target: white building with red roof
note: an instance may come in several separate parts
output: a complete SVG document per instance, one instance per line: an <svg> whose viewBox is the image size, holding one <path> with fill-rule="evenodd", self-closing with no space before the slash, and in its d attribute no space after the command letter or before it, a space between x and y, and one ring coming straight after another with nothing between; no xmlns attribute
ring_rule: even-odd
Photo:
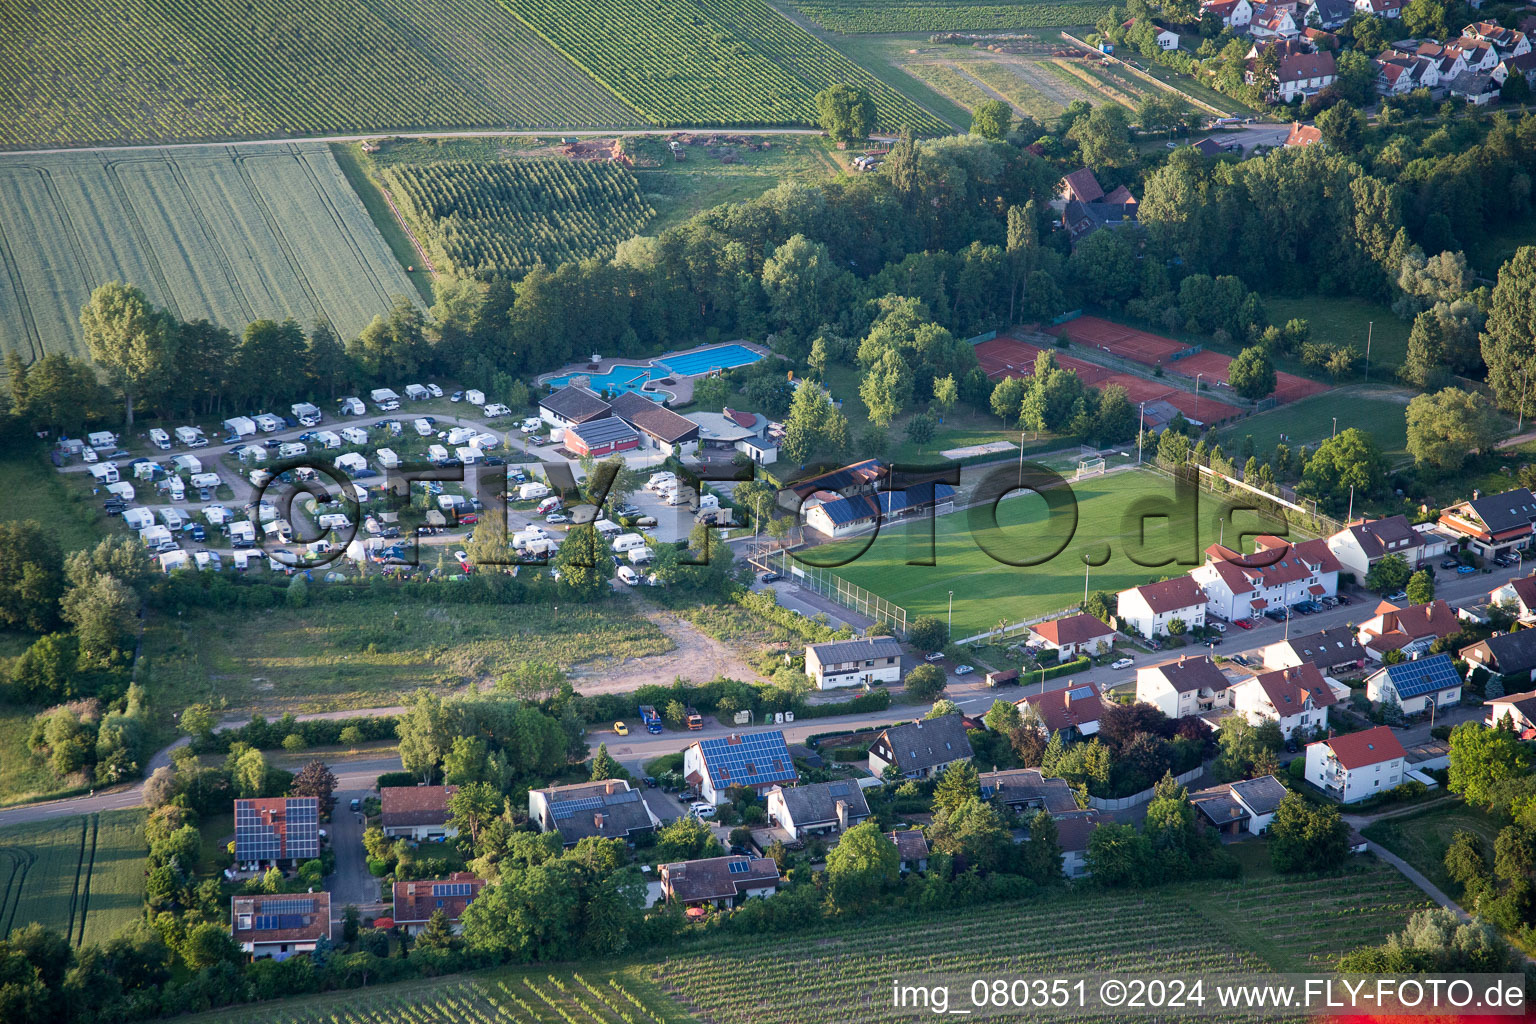
<svg viewBox="0 0 1536 1024"><path fill-rule="evenodd" d="M1406 775L1406 751L1388 726L1379 726L1362 732L1332 737L1309 744L1306 749L1306 780L1343 803L1354 803L1386 791L1400 784Z"/></svg>
<svg viewBox="0 0 1536 1024"><path fill-rule="evenodd" d="M1021 710L1027 705L1035 710L1046 736L1061 733L1064 741L1089 737L1098 733L1100 719L1105 709L1105 704L1097 685L1090 681L1058 690L1026 696L1014 702Z"/></svg>
<svg viewBox="0 0 1536 1024"><path fill-rule="evenodd" d="M1400 555L1413 570L1447 552L1454 540L1437 530L1434 524L1411 525L1403 514L1375 520L1362 520L1348 524L1345 528L1327 538L1327 545L1339 562L1342 570L1354 573L1361 580L1379 561L1390 555Z"/></svg>
<svg viewBox="0 0 1536 1024"><path fill-rule="evenodd" d="M1457 615L1441 598L1428 603L1403 607L1384 601L1378 605L1373 616L1360 624L1357 636L1369 659L1380 662L1388 651L1398 650L1410 659L1426 652L1435 640L1457 633L1463 627Z"/></svg>
<svg viewBox="0 0 1536 1024"><path fill-rule="evenodd" d="M1248 26L1252 18L1253 8L1248 0L1206 0L1201 5L1202 15L1208 12L1220 20L1222 27L1231 29L1238 33Z"/></svg>
<svg viewBox="0 0 1536 1024"><path fill-rule="evenodd" d="M1030 632L1046 649L1055 651L1062 662L1084 654L1098 654L1107 652L1112 646L1117 631L1090 614L1080 613L1042 623L1031 627Z"/></svg>
<svg viewBox="0 0 1536 1024"><path fill-rule="evenodd" d="M1275 536L1262 536L1256 540L1254 553L1246 556L1216 543L1206 549L1207 563L1189 574L1202 588L1208 599L1207 613L1229 620L1253 618L1272 608L1286 608L1305 601L1334 596L1337 592L1340 565L1324 540L1314 539L1293 544Z"/></svg>
<svg viewBox="0 0 1536 1024"><path fill-rule="evenodd" d="M1509 609L1519 622L1526 625L1536 625L1536 572L1529 576L1512 579L1507 583L1489 592L1490 602Z"/></svg>
<svg viewBox="0 0 1536 1024"><path fill-rule="evenodd" d="M1284 737L1289 739L1299 730L1309 733L1326 728L1328 720L1328 708L1338 702L1338 695L1314 664L1304 664L1268 672L1234 683L1231 688L1233 710L1256 726L1270 721L1277 722Z"/></svg>
<svg viewBox="0 0 1536 1024"><path fill-rule="evenodd" d="M1120 629L1149 637L1167 633L1169 624L1177 618L1188 628L1203 627L1206 620L1207 594L1190 574L1155 583L1135 587L1118 593L1116 619Z"/></svg>

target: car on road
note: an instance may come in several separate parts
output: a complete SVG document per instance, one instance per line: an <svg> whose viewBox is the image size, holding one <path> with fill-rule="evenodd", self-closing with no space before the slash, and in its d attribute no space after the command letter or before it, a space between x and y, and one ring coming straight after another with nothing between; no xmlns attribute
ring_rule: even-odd
<svg viewBox="0 0 1536 1024"><path fill-rule="evenodd" d="M614 732L618 735L623 736L627 736L629 732L627 725L621 721L614 721Z"/></svg>
<svg viewBox="0 0 1536 1024"><path fill-rule="evenodd" d="M942 660L944 656L942 652L932 652L924 656L926 662L934 662Z"/></svg>
<svg viewBox="0 0 1536 1024"><path fill-rule="evenodd" d="M974 672L974 666L967 664L958 665L955 671L955 675L965 675Z"/></svg>
<svg viewBox="0 0 1536 1024"><path fill-rule="evenodd" d="M781 574L771 571L760 574L759 581L764 584L775 582L782 578Z"/></svg>
<svg viewBox="0 0 1536 1024"><path fill-rule="evenodd" d="M1120 670L1129 668L1133 666L1134 662L1133 658L1129 657L1125 657L1117 660L1110 666L1113 669Z"/></svg>
<svg viewBox="0 0 1536 1024"><path fill-rule="evenodd" d="M1246 630L1250 630L1254 627L1251 622L1245 619L1241 619L1239 620L1234 620L1235 624L1240 628Z"/></svg>
<svg viewBox="0 0 1536 1024"><path fill-rule="evenodd" d="M655 788L659 785L657 779L648 775L643 777L644 784L649 788Z"/></svg>
<svg viewBox="0 0 1536 1024"><path fill-rule="evenodd" d="M1205 645L1212 648L1223 645L1223 639L1218 636L1209 639L1205 641Z"/></svg>
<svg viewBox="0 0 1536 1024"><path fill-rule="evenodd" d="M1398 601L1407 599L1407 595L1405 590L1400 590L1386 596L1384 600L1391 601Z"/></svg>
<svg viewBox="0 0 1536 1024"><path fill-rule="evenodd" d="M355 812L360 810L361 802L359 798L351 798L349 805L349 809Z"/></svg>
<svg viewBox="0 0 1536 1024"><path fill-rule="evenodd" d="M1515 560L1507 556L1501 556L1494 559L1494 565L1501 568L1508 568L1515 565Z"/></svg>
<svg viewBox="0 0 1536 1024"><path fill-rule="evenodd" d="M694 802L689 809L691 814L700 819L710 819L715 817L716 809L714 805L704 802Z"/></svg>
<svg viewBox="0 0 1536 1024"><path fill-rule="evenodd" d="M556 525L568 524L572 521L570 516L559 512L554 512L545 516L545 522L549 524Z"/></svg>
<svg viewBox="0 0 1536 1024"><path fill-rule="evenodd" d="M1227 631L1227 627L1224 623L1218 622L1209 623L1210 628L1219 633L1224 633Z"/></svg>
<svg viewBox="0 0 1536 1024"><path fill-rule="evenodd" d="M1456 571L1458 575L1469 575L1477 572L1476 568L1472 566L1467 566L1463 565L1458 567Z"/></svg>
<svg viewBox="0 0 1536 1024"><path fill-rule="evenodd" d="M633 504L625 503L617 506L614 511L617 515L624 516L632 516L640 513L641 509Z"/></svg>
<svg viewBox="0 0 1536 1024"><path fill-rule="evenodd" d="M1440 563L1440 569L1456 569L1460 567L1460 563L1458 559L1452 558L1448 558Z"/></svg>

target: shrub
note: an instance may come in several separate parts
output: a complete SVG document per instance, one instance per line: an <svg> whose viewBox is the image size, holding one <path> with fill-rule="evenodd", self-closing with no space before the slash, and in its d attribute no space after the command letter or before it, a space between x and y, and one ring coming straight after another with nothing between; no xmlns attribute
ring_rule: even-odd
<svg viewBox="0 0 1536 1024"><path fill-rule="evenodd" d="M376 779L377 788L408 786L415 786L418 780L416 775L410 772L397 771L383 774Z"/></svg>

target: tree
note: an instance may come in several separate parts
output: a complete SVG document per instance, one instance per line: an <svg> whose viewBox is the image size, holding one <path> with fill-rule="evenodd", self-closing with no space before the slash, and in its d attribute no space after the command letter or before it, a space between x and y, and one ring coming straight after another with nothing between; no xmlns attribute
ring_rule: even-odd
<svg viewBox="0 0 1536 1024"><path fill-rule="evenodd" d="M833 406L827 392L819 386L803 383L795 391L785 423L785 436L780 448L785 458L794 463L804 465L821 456L837 457L847 442L847 420Z"/></svg>
<svg viewBox="0 0 1536 1024"><path fill-rule="evenodd" d="M1102 824L1090 834L1085 860L1094 882L1105 887L1125 887L1141 883L1150 864L1150 846L1145 837L1130 825Z"/></svg>
<svg viewBox="0 0 1536 1024"><path fill-rule="evenodd" d="M303 766L295 775L290 788L291 796L317 797L322 808L329 806L338 781L335 775L324 762L316 759Z"/></svg>
<svg viewBox="0 0 1536 1024"><path fill-rule="evenodd" d="M443 910L439 908L433 911L425 927L414 939L413 947L424 949L451 949L456 940Z"/></svg>
<svg viewBox="0 0 1536 1024"><path fill-rule="evenodd" d="M995 701L984 716L983 721L987 728L1002 735L1010 735L1024 725L1018 706L1008 701L999 699Z"/></svg>
<svg viewBox="0 0 1536 1024"><path fill-rule="evenodd" d="M367 375L378 378L386 375L411 377L416 375L421 365L429 356L425 319L420 309L404 296L396 296L389 315L378 314L347 347L347 353Z"/></svg>
<svg viewBox="0 0 1536 1024"><path fill-rule="evenodd" d="M872 819L847 829L826 857L826 874L829 902L834 912L842 913L862 910L884 890L896 885L900 875L900 859L896 846L882 834L879 824Z"/></svg>
<svg viewBox="0 0 1536 1024"><path fill-rule="evenodd" d="M1414 573L1406 585L1407 598L1410 604L1426 604L1434 599L1435 591L1435 583L1433 574L1426 569Z"/></svg>
<svg viewBox="0 0 1536 1024"><path fill-rule="evenodd" d="M763 264L761 283L775 321L781 327L802 336L824 320L828 302L835 298L831 284L838 271L824 244L808 240L803 234L795 234L777 247Z"/></svg>
<svg viewBox="0 0 1536 1024"><path fill-rule="evenodd" d="M62 615L74 628L82 656L105 664L115 659L128 645L140 609L140 600L133 590L115 577L104 574L93 574L83 583L72 586L65 594L62 603Z"/></svg>
<svg viewBox="0 0 1536 1024"><path fill-rule="evenodd" d="M905 684L906 692L913 698L920 701L934 700L943 692L947 685L947 677L943 670L933 664L922 664L911 670L906 677Z"/></svg>
<svg viewBox="0 0 1536 1024"><path fill-rule="evenodd" d="M1306 462L1298 492L1335 510L1343 510L1348 506L1351 488L1361 497L1371 497L1385 489L1387 466L1386 458L1373 437L1357 428L1349 428L1323 442Z"/></svg>
<svg viewBox="0 0 1536 1024"><path fill-rule="evenodd" d="M1414 456L1416 464L1447 472L1460 471L1471 453L1491 450L1503 432L1498 416L1481 397L1454 387L1447 387L1434 394L1418 394L1409 403L1407 409L1407 450Z"/></svg>
<svg viewBox="0 0 1536 1024"><path fill-rule="evenodd" d="M937 408L941 420L952 410L959 398L958 387L953 374L940 377L936 377L933 382L933 406Z"/></svg>
<svg viewBox="0 0 1536 1024"><path fill-rule="evenodd" d="M1345 99L1317 114L1315 123L1325 143L1343 153L1353 153L1358 150L1366 125L1365 115Z"/></svg>
<svg viewBox="0 0 1536 1024"><path fill-rule="evenodd" d="M998 867L1011 841L1006 824L996 808L975 794L956 805L939 811L928 831L935 850L953 856L964 856L969 863L985 871Z"/></svg>
<svg viewBox="0 0 1536 1024"><path fill-rule="evenodd" d="M1253 776L1255 764L1264 760L1266 754L1273 755L1280 748L1282 740L1277 723L1270 721L1256 727L1242 714L1231 714L1222 719L1217 735L1218 753L1213 769L1216 776L1223 781L1233 781Z"/></svg>
<svg viewBox="0 0 1536 1024"><path fill-rule="evenodd" d="M842 83L836 83L817 93L814 99L820 125L834 141L845 144L854 140L867 138L876 123L876 107L867 89Z"/></svg>
<svg viewBox="0 0 1536 1024"><path fill-rule="evenodd" d="M1282 872L1325 872L1342 865L1348 855L1350 830L1335 806L1312 807L1300 794L1289 793L1282 800L1270 825L1271 860L1276 870Z"/></svg>
<svg viewBox="0 0 1536 1024"><path fill-rule="evenodd" d="M666 862L696 859L709 855L711 851L720 849L708 826L692 815L685 815L659 830L656 848L656 855L660 861Z"/></svg>
<svg viewBox="0 0 1536 1024"><path fill-rule="evenodd" d="M1400 376L1406 381L1423 389L1436 389L1450 382L1453 375L1479 375L1483 369L1478 337L1486 316L1475 302L1465 298L1440 302L1415 316Z"/></svg>
<svg viewBox="0 0 1536 1024"><path fill-rule="evenodd" d="M624 771L608 752L605 743L601 743L598 751L592 760L592 767L590 777L591 781L599 781L617 778L621 778L625 775Z"/></svg>
<svg viewBox="0 0 1536 1024"><path fill-rule="evenodd" d="M1009 376L999 380L992 390L990 398L990 405L992 412L1003 420L1005 425L1012 425L1018 422L1021 412L1025 389L1023 379Z"/></svg>
<svg viewBox="0 0 1536 1024"><path fill-rule="evenodd" d="M1007 102L1000 100L987 100L974 107L970 132L981 137L999 141L1005 139L1012 126L1013 110Z"/></svg>
<svg viewBox="0 0 1536 1024"><path fill-rule="evenodd" d="M934 790L932 807L935 814L952 811L968 800L976 798L980 795L978 772L970 760L950 765L940 776Z"/></svg>
<svg viewBox="0 0 1536 1024"><path fill-rule="evenodd" d="M611 551L592 523L572 527L568 532L565 540L556 550L552 560L553 567L559 574L557 584L561 594L567 598L585 602L595 600L607 591L607 582L613 571Z"/></svg>
<svg viewBox="0 0 1536 1024"><path fill-rule="evenodd" d="M1481 342L1482 356L1488 370L1488 381L1501 409L1516 412L1525 398L1529 410L1530 368L1536 364L1536 246L1523 246L1500 268Z"/></svg>
<svg viewBox="0 0 1536 1024"><path fill-rule="evenodd" d="M1117 104L1102 104L1093 107L1087 116L1078 118L1067 131L1067 138L1078 145L1080 158L1085 165L1096 169L1127 167L1135 163L1136 154L1130 140L1129 120L1125 108Z"/></svg>
<svg viewBox="0 0 1536 1024"><path fill-rule="evenodd" d="M886 348L867 369L859 386L859 394L867 409L870 422L880 427L886 427L900 413L911 398L913 384L911 371L901 354L893 348Z"/></svg>
<svg viewBox="0 0 1536 1024"><path fill-rule="evenodd" d="M1411 0L1403 9L1401 17L1404 25L1411 36L1422 37L1445 38L1447 34L1445 5L1434 0Z"/></svg>
<svg viewBox="0 0 1536 1024"><path fill-rule="evenodd" d="M241 798L264 797L268 775L268 768L264 755L258 749L247 749L235 759L232 775L232 781L237 794Z"/></svg>
<svg viewBox="0 0 1536 1024"><path fill-rule="evenodd" d="M1254 346L1242 350L1229 366L1229 384L1239 395L1252 401L1256 401L1273 394L1277 381L1277 376L1269 357L1262 347Z"/></svg>
<svg viewBox="0 0 1536 1024"><path fill-rule="evenodd" d="M908 632L908 639L912 646L919 651L932 652L942 651L949 641L949 631L945 621L935 616L920 616L911 623Z"/></svg>
<svg viewBox="0 0 1536 1024"><path fill-rule="evenodd" d="M230 934L227 926L214 921L204 921L189 928L180 951L183 959L190 970L197 971L227 963L232 964L240 962L243 955Z"/></svg>
<svg viewBox="0 0 1536 1024"><path fill-rule="evenodd" d="M1376 562L1367 573L1364 582L1366 588L1382 594L1395 592L1405 587L1413 574L1405 558L1400 554L1393 553L1385 556Z"/></svg>
<svg viewBox="0 0 1536 1024"><path fill-rule="evenodd" d="M448 800L449 822L461 831L467 831L473 844L478 844L480 833L486 825L501 813L504 798L494 786L484 782L474 782L461 786Z"/></svg>
<svg viewBox="0 0 1536 1024"><path fill-rule="evenodd" d="M81 325L86 345L95 364L105 372L112 388L118 392L124 404L126 426L131 431L134 423L135 403L141 397L152 396L164 385L171 370L171 347L168 336L169 318L150 304L138 288L117 281L96 287L81 312Z"/></svg>
<svg viewBox="0 0 1536 1024"><path fill-rule="evenodd" d="M1450 735L1450 759L1448 789L1462 795L1469 803L1490 809L1507 804L1511 784L1521 779L1529 771L1530 757L1517 735L1508 728L1488 728L1474 720L1455 726Z"/></svg>
<svg viewBox="0 0 1536 1024"><path fill-rule="evenodd" d="M428 783L432 782L450 750L458 731L452 715L439 696L424 688L417 691L410 708L397 720L396 733L399 740L399 751L403 767Z"/></svg>
<svg viewBox="0 0 1536 1024"><path fill-rule="evenodd" d="M65 577L61 549L53 534L34 519L0 524L0 626L42 633L55 628L60 620L60 600L64 590Z"/></svg>
<svg viewBox="0 0 1536 1024"><path fill-rule="evenodd" d="M934 438L937 429L934 419L926 413L914 417L908 422L907 433L908 440L917 445L919 452Z"/></svg>

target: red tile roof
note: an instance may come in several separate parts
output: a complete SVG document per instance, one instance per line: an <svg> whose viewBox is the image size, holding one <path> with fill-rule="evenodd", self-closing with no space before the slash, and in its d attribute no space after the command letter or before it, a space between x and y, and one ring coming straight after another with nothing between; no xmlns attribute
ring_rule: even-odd
<svg viewBox="0 0 1536 1024"><path fill-rule="evenodd" d="M1443 599L1436 599L1426 604L1398 608L1386 603L1377 609L1382 621L1380 634L1386 635L1398 630L1414 640L1430 636L1440 638L1457 632L1462 628L1456 614Z"/></svg>
<svg viewBox="0 0 1536 1024"><path fill-rule="evenodd" d="M1063 181L1066 189L1072 197L1084 202L1093 202L1102 198L1104 194L1102 187L1090 169L1084 167L1065 175Z"/></svg>
<svg viewBox="0 0 1536 1024"><path fill-rule="evenodd" d="M1508 585L1513 589L1519 601L1523 603L1527 609L1536 609L1536 574L1510 580Z"/></svg>
<svg viewBox="0 0 1536 1024"><path fill-rule="evenodd" d="M1052 733L1067 729L1081 727L1099 720L1104 710L1104 703L1098 687L1090 682L1042 694L1026 695L1019 703L1026 703L1035 709L1048 731Z"/></svg>
<svg viewBox="0 0 1536 1024"><path fill-rule="evenodd" d="M402 787L384 787L381 791L381 824L386 827L401 827L444 824L448 816L448 799L457 792L458 786L406 786Z"/></svg>
<svg viewBox="0 0 1536 1024"><path fill-rule="evenodd" d="M1304 146L1313 144L1321 141L1321 134L1319 129L1312 125L1305 125L1293 121L1292 127L1284 145L1288 147Z"/></svg>
<svg viewBox="0 0 1536 1024"><path fill-rule="evenodd" d="M1331 737L1323 742L1332 750L1334 756L1345 769L1353 770L1392 760L1406 757L1406 751L1391 729L1386 726L1379 726L1362 732Z"/></svg>
<svg viewBox="0 0 1536 1024"><path fill-rule="evenodd" d="M397 924L425 924L436 910L442 910L450 924L459 921L465 909L487 883L469 872L455 872L445 879L425 879L412 881L396 882L393 887L394 906L393 917ZM467 885L470 889L467 894L445 895L440 887L454 887L455 891Z"/></svg>
<svg viewBox="0 0 1536 1024"><path fill-rule="evenodd" d="M1305 707L1305 702L1310 699L1315 708L1324 708L1336 703L1338 699L1314 664L1304 663L1300 666L1260 674L1252 680L1262 689L1270 703L1282 717L1301 712Z"/></svg>
<svg viewBox="0 0 1536 1024"><path fill-rule="evenodd" d="M232 897L231 929L236 943L286 943L314 941L331 936L330 893L321 891L309 893L245 896ZM256 928L257 923L272 923L281 927ZM242 923L248 923L252 927L242 928Z"/></svg>
<svg viewBox="0 0 1536 1024"><path fill-rule="evenodd" d="M1335 59L1331 51L1325 50L1317 53L1293 55L1282 57L1277 74L1277 80L1282 83L1300 81L1315 78L1331 79L1337 75L1337 67Z"/></svg>
<svg viewBox="0 0 1536 1024"><path fill-rule="evenodd" d="M1255 553L1246 557L1215 543L1206 549L1208 563L1220 576L1232 593L1239 594L1290 584L1319 573L1338 572L1342 568L1322 538L1291 544L1277 537L1264 536L1257 539Z"/></svg>

